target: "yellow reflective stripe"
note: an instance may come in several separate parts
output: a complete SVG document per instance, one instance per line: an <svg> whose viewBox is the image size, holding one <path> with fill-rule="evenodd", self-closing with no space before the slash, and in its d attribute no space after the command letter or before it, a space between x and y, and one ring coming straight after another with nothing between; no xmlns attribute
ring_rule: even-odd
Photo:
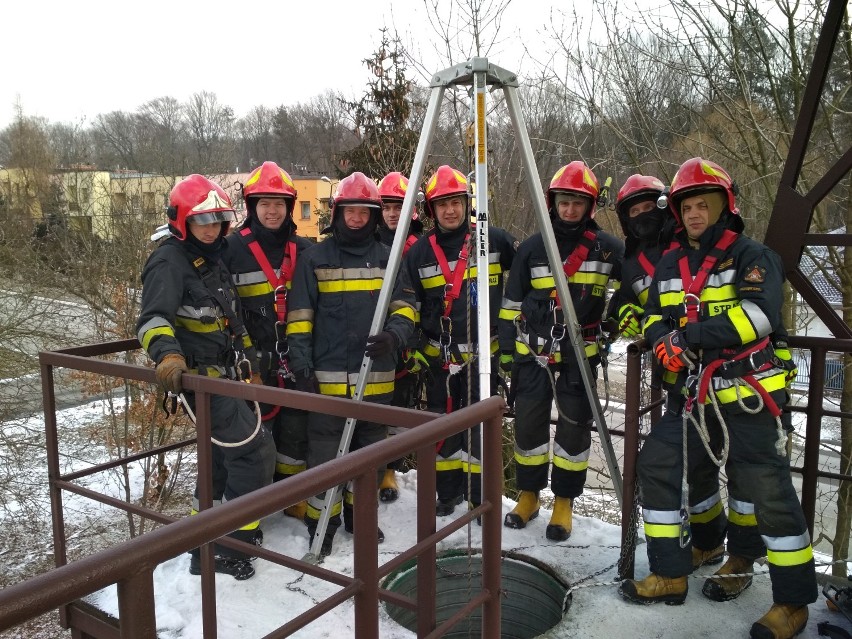
<svg viewBox="0 0 852 639"><path fill-rule="evenodd" d="M531 279L532 288L537 289L549 289L555 287L555 282L553 276L547 276L549 277L535 278Z"/></svg>
<svg viewBox="0 0 852 639"><path fill-rule="evenodd" d="M553 465L567 471L582 471L587 469L589 464L588 459L581 461L573 461L554 455Z"/></svg>
<svg viewBox="0 0 852 639"><path fill-rule="evenodd" d="M319 386L321 394L342 397L348 396L349 384L345 383L324 383L320 382ZM389 382L371 383L366 384L364 392L364 396L369 396L387 394L392 394L394 389L394 381Z"/></svg>
<svg viewBox="0 0 852 639"><path fill-rule="evenodd" d="M690 513L689 518L689 522L700 523L706 523L717 517L722 511L722 506L721 502L716 502L712 507L705 511L700 513Z"/></svg>
<svg viewBox="0 0 852 639"><path fill-rule="evenodd" d="M373 291L380 290L383 282L382 278L374 278L370 279L335 280L329 281L318 281L318 292L323 293L345 292L366 291Z"/></svg>
<svg viewBox="0 0 852 639"><path fill-rule="evenodd" d="M462 470L466 473L481 474L481 465L477 463L462 462Z"/></svg>
<svg viewBox="0 0 852 639"><path fill-rule="evenodd" d="M143 349L147 351L152 340L157 336L164 335L175 337L172 327L156 327L158 328L153 328L146 331L143 337L142 344Z"/></svg>
<svg viewBox="0 0 852 639"><path fill-rule="evenodd" d="M683 303L684 295L683 291L678 291L674 292L660 292L659 299L660 307L663 308L677 306L681 305Z"/></svg>
<svg viewBox="0 0 852 639"><path fill-rule="evenodd" d="M432 344L431 343L427 343L422 350L423 354L429 357L436 357L440 355L440 349Z"/></svg>
<svg viewBox="0 0 852 639"><path fill-rule="evenodd" d="M306 513L309 518L318 520L321 514L321 509L314 507L308 500L307 506ZM332 508L331 512L331 516L340 515L342 508L342 503L337 501Z"/></svg>
<svg viewBox="0 0 852 639"><path fill-rule="evenodd" d="M609 274L607 273L587 272L579 271L568 279L569 283L574 284L593 284L606 285L609 279Z"/></svg>
<svg viewBox="0 0 852 639"><path fill-rule="evenodd" d="M437 457L435 466L437 471L444 471L462 469L463 464L460 459L449 459L443 460Z"/></svg>
<svg viewBox="0 0 852 639"><path fill-rule="evenodd" d="M536 455L524 455L517 451L515 451L514 456L515 460L520 464L530 466L536 466L546 464L549 462L549 453L547 453Z"/></svg>
<svg viewBox="0 0 852 639"><path fill-rule="evenodd" d="M644 525L644 529L646 537L663 538L672 538L676 539L680 537L680 524L656 524L645 522Z"/></svg>
<svg viewBox="0 0 852 639"><path fill-rule="evenodd" d="M250 336L247 334L242 337L242 344L243 348L249 348L253 345L252 344Z"/></svg>
<svg viewBox="0 0 852 639"><path fill-rule="evenodd" d="M236 286L238 294L241 298L246 297L251 297L260 296L272 293L273 289L267 281L262 283L239 285Z"/></svg>
<svg viewBox="0 0 852 639"><path fill-rule="evenodd" d="M257 520L239 528L239 530L253 530L258 528L260 524L260 520Z"/></svg>
<svg viewBox="0 0 852 639"><path fill-rule="evenodd" d="M521 314L520 310L501 308L497 317L504 320L513 321Z"/></svg>
<svg viewBox="0 0 852 639"><path fill-rule="evenodd" d="M809 545L805 548L794 551L779 551L767 550L767 556L768 562L777 566L797 566L807 563L813 559L813 553L812 546Z"/></svg>
<svg viewBox="0 0 852 639"><path fill-rule="evenodd" d="M732 509L729 509L728 517L729 523L743 527L750 527L748 526L756 527L757 523L755 513L747 514L740 513Z"/></svg>
<svg viewBox="0 0 852 639"><path fill-rule="evenodd" d="M731 301L739 304L739 300L735 286L731 284L727 284L717 287L713 287L709 286L702 290L700 297L702 302L708 302Z"/></svg>
<svg viewBox="0 0 852 639"><path fill-rule="evenodd" d="M639 293L637 297L639 302L642 307L644 307L647 301L648 295L648 290L647 288L639 292Z"/></svg>
<svg viewBox="0 0 852 639"><path fill-rule="evenodd" d="M223 332L226 328L226 320L223 318L218 318L214 323L205 323L198 320L177 316L175 319L176 326L183 328L191 332L200 333Z"/></svg>
<svg viewBox="0 0 852 639"><path fill-rule="evenodd" d="M662 321L662 316L658 314L651 315L644 315L642 322L643 331L646 331L648 327L659 321Z"/></svg>
<svg viewBox="0 0 852 639"><path fill-rule="evenodd" d="M740 336L742 344L746 344L755 341L758 337L750 320L741 306L737 306L728 310L728 317Z"/></svg>
<svg viewBox="0 0 852 639"><path fill-rule="evenodd" d="M786 374L784 370L767 377L757 379L758 384L770 393L774 391L780 390L786 387ZM725 404L737 401L737 388L733 386L732 387L721 389L715 389L716 395L721 403ZM739 387L741 397L747 397L757 394L750 385L746 384ZM706 403L710 401L708 396Z"/></svg>
<svg viewBox="0 0 852 639"><path fill-rule="evenodd" d="M292 321L288 323L286 333L288 335L312 333L313 327L313 321L302 321L292 322Z"/></svg>
<svg viewBox="0 0 852 639"><path fill-rule="evenodd" d="M275 471L279 474L286 475L290 476L295 475L306 470L306 463L296 464L291 464L280 462L276 463Z"/></svg>
<svg viewBox="0 0 852 639"><path fill-rule="evenodd" d="M442 274L434 277L426 278L421 280L421 284L424 289L430 289L439 287L443 287L446 283L446 281Z"/></svg>
<svg viewBox="0 0 852 639"><path fill-rule="evenodd" d="M413 322L415 322L415 312L413 308L406 305L392 312L391 315L397 315L408 319Z"/></svg>

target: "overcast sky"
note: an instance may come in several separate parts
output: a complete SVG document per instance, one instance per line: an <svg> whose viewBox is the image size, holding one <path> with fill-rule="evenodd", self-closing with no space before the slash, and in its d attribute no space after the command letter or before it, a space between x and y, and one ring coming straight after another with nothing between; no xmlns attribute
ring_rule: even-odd
<svg viewBox="0 0 852 639"><path fill-rule="evenodd" d="M0 128L12 121L18 99L26 115L44 116L52 122L89 122L98 114L116 110L134 110L147 100L168 95L183 101L196 91L212 91L240 117L253 105L274 106L304 102L330 88L360 96L369 78L362 60L377 50L382 25L398 31L408 49L419 48L419 56L431 73L447 66L434 52L435 33L426 20L422 0L373 0L309 2L257 0L245 3L216 0L153 0L138 2L9 0L2 8L3 33L0 37L0 56L5 70L0 85ZM540 0L513 0L505 14L499 43L491 50L488 61L510 70L523 72L524 42L539 46L544 39L543 28L554 6L571 6Z"/></svg>

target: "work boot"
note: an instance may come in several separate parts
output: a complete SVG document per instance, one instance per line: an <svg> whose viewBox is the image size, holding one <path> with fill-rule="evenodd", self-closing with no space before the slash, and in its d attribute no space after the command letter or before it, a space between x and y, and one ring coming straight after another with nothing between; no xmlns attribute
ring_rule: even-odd
<svg viewBox="0 0 852 639"><path fill-rule="evenodd" d="M751 639L789 639L796 636L803 631L807 623L809 614L808 607L804 605L779 604L775 603L763 617L752 625L750 635Z"/></svg>
<svg viewBox="0 0 852 639"><path fill-rule="evenodd" d="M238 558L215 555L214 559L215 563L215 572L233 576L237 580L246 580L254 576L255 570L249 558ZM200 555L192 553L189 570L190 574L195 575L201 575L201 566Z"/></svg>
<svg viewBox="0 0 852 639"><path fill-rule="evenodd" d="M627 600L635 603L650 604L662 602L668 605L680 605L684 603L688 592L687 576L677 577L664 577L652 573L640 581L627 579L622 582L619 588L619 593Z"/></svg>
<svg viewBox="0 0 852 639"><path fill-rule="evenodd" d="M564 541L569 538L572 530L572 499L564 497L556 497L554 502L553 511L550 521L546 529L546 538L553 541Z"/></svg>
<svg viewBox="0 0 852 639"><path fill-rule="evenodd" d="M354 534L354 506L344 505L343 510L343 518L345 531L350 534ZM377 528L377 543L381 543L385 540L385 536L381 528Z"/></svg>
<svg viewBox="0 0 852 639"><path fill-rule="evenodd" d="M333 546L333 540L339 523L339 519L336 527L329 526L327 529L321 545L320 558L325 557L331 554ZM309 544L309 550L312 545L314 537L318 523L319 522L306 516L304 520L308 530Z"/></svg>
<svg viewBox="0 0 852 639"><path fill-rule="evenodd" d="M307 502L304 500L286 508L282 511L284 515L290 517L304 521L305 516L307 509Z"/></svg>
<svg viewBox="0 0 852 639"><path fill-rule="evenodd" d="M458 495L448 499L438 499L436 506L436 516L442 517L451 515L455 510L455 506L460 504L463 499L462 495Z"/></svg>
<svg viewBox="0 0 852 639"><path fill-rule="evenodd" d="M517 529L521 529L525 527L527 523L538 516L540 507L539 495L537 491L521 491L516 505L510 513L507 513L504 519L504 526L510 528Z"/></svg>
<svg viewBox="0 0 852 639"><path fill-rule="evenodd" d="M715 565L722 562L724 558L724 554L725 550L724 545L720 545L712 550L702 550L692 546L692 565L694 570L705 565Z"/></svg>
<svg viewBox="0 0 852 639"><path fill-rule="evenodd" d="M394 469L386 468L382 480L379 487L379 497L380 501L389 503L397 500L399 496L399 490L396 478L396 473Z"/></svg>
<svg viewBox="0 0 852 639"><path fill-rule="evenodd" d="M705 581L701 592L709 599L720 602L731 600L736 598L752 584L752 575L740 577L729 577L716 579L712 576ZM729 555L727 561L713 574L718 576L749 573L753 571L753 560L736 555Z"/></svg>

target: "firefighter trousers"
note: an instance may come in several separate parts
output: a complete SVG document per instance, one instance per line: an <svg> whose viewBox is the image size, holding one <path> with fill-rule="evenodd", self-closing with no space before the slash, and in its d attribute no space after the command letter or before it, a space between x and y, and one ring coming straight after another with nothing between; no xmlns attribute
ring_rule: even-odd
<svg viewBox="0 0 852 639"><path fill-rule="evenodd" d="M586 479L591 443L592 411L579 371L574 374L567 364L553 365L549 369L555 377L556 398L562 412L568 419L559 416L553 439L552 472L550 450L553 389L547 370L534 362L525 362L517 365L512 381L515 392L515 450L516 482L519 490L536 492L547 487L549 473L553 494L558 497L575 498L582 493ZM592 374L596 379L598 367L592 367Z"/></svg>
<svg viewBox="0 0 852 639"><path fill-rule="evenodd" d="M776 451L777 432L775 420L766 409L754 414L721 408L730 439L727 464L729 520L726 525L724 510L716 498L719 470L709 458L693 426L689 424L687 438L689 497L689 525L697 548L708 549L722 543L727 528L729 553L751 559L767 556L775 603L801 605L815 601L817 596L814 560L804 516L792 482L788 458ZM691 544L680 545L685 528L681 523L682 441L683 430L681 401L670 401L663 418L654 426L639 455L637 466L650 570L660 576L677 577L687 575L692 571ZM718 449L722 440L721 427L712 409L708 405L705 416L712 443Z"/></svg>

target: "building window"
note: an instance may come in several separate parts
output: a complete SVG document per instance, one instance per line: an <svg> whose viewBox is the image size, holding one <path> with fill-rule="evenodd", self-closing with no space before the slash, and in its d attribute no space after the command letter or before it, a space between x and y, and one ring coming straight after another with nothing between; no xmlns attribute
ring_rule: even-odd
<svg viewBox="0 0 852 639"><path fill-rule="evenodd" d="M301 220L311 220L311 211L309 202L304 201L300 202L301 214Z"/></svg>

